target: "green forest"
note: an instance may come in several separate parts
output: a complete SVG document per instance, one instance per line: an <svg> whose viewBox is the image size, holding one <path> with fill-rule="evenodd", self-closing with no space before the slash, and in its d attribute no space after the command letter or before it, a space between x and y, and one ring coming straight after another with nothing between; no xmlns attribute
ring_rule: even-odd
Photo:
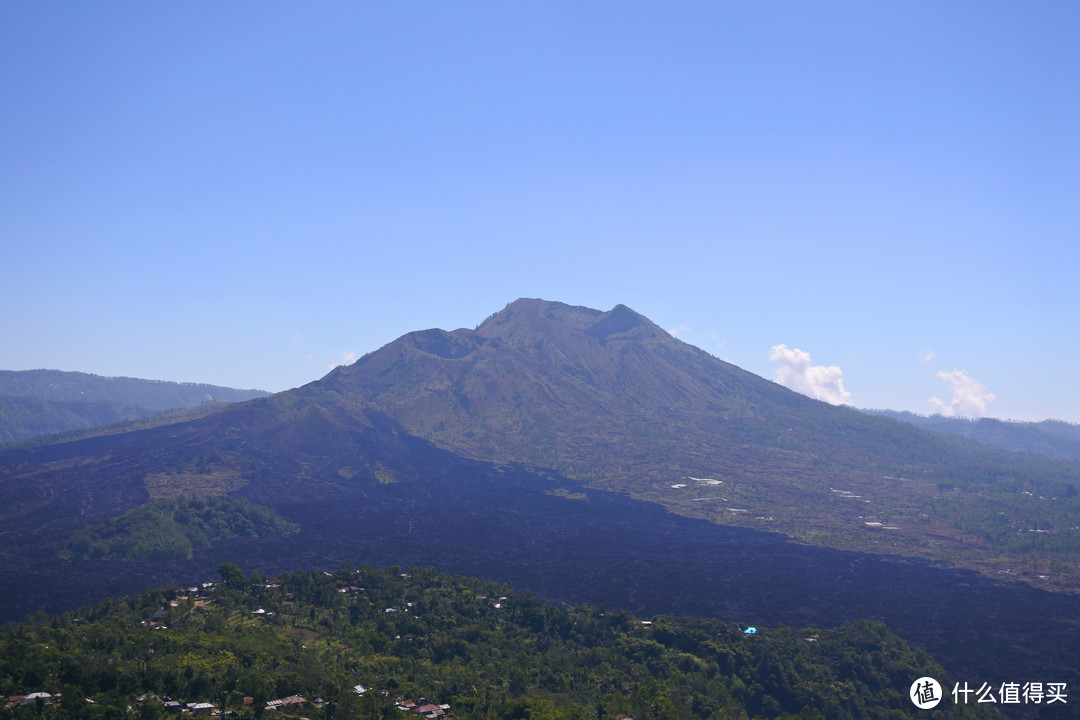
<svg viewBox="0 0 1080 720"><path fill-rule="evenodd" d="M299 527L286 521L273 509L243 500L226 496L186 497L152 502L105 522L74 533L67 544L65 555L74 559L119 558L130 561L166 561L190 558L193 550L204 548L217 541L237 537L256 537L298 532Z"/></svg>
<svg viewBox="0 0 1080 720"><path fill-rule="evenodd" d="M949 677L924 651L911 648L879 621L860 621L833 629L758 628L757 634L745 634L745 626L715 620L665 616L646 621L602 607L550 605L491 581L440 574L424 568L341 567L334 572L296 572L267 579L226 562L219 568L220 580L194 588L158 590L57 616L42 614L0 633L0 697L0 718L165 718L165 703L205 703L236 718L301 717L317 720L352 718L395 720L421 717L400 708L408 701L448 707L438 711L459 719L614 720L624 715L639 720L916 718L921 712L906 697L913 680L930 675L951 689ZM953 704L947 690L934 718L1001 717L984 706ZM28 703L24 697L34 692L51 694Z"/></svg>

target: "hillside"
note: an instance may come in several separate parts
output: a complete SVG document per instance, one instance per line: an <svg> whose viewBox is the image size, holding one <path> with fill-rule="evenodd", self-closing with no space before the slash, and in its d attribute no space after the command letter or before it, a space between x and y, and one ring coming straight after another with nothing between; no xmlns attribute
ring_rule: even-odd
<svg viewBox="0 0 1080 720"><path fill-rule="evenodd" d="M264 391L234 389L204 384L168 382L119 377L103 377L86 373L49 370L0 371L0 445L17 442L35 437L105 426L123 421L150 417L166 411L194 406L206 403L237 402L267 395Z"/></svg>
<svg viewBox="0 0 1080 720"><path fill-rule="evenodd" d="M1045 586L1077 587L1080 574L1075 555L1080 548L1080 502L1070 498L1080 484L1080 465L1017 455L807 398L742 370L678 340L629 308L619 306L607 312L522 298L471 330L413 332L304 388L310 394L370 402L413 434L464 456L499 462L523 462L552 469L590 484L661 504L675 512L724 524L779 531L813 544L934 558L994 573L1005 572ZM704 490L689 477L709 480Z"/></svg>
<svg viewBox="0 0 1080 720"><path fill-rule="evenodd" d="M32 456L48 463L51 455L88 452L83 471L108 473L110 489L129 481L133 495L117 506L87 505L80 513L124 512L160 494L166 482L176 487L168 493L269 493L283 467L293 467L317 495L359 472L392 474L415 463L405 446L381 469L355 457L358 433L393 427L393 437L421 440L469 459L550 469L593 488L611 490L659 504L678 514L724 524L779 532L814 545L923 558L1015 578L1051 589L1080 589L1080 464L1013 453L810 399L744 371L680 341L623 305L608 312L525 298L512 303L474 329L414 331L307 386L181 423L182 431L142 432ZM25 472L39 475L28 458Z"/></svg>
<svg viewBox="0 0 1080 720"><path fill-rule="evenodd" d="M123 715L125 707L139 708L139 718L164 718L168 703L202 703L240 718L256 718L271 710L276 718L419 718L423 712L462 719L613 720L618 717L700 720L781 718L885 720L922 717L906 695L914 679L929 676L939 680L945 694L935 718L1001 718L992 706L954 703L950 676L925 653L911 648L879 622L862 621L833 629L758 628L749 636L744 625L674 616L651 617L645 622L626 613L581 605L570 609L542 603L503 584L438 574L426 569L343 568L334 573L288 573L275 578L246 577L235 565L224 563L220 580L187 589L156 591L24 625L0 633L0 697L15 696L5 718L101 718ZM34 692L50 694L39 706L21 699Z"/></svg>

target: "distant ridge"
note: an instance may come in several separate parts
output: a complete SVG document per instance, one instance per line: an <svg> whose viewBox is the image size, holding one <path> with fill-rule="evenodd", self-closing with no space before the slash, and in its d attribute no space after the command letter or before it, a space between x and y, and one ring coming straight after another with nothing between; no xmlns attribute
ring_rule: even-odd
<svg viewBox="0 0 1080 720"><path fill-rule="evenodd" d="M269 394L259 390L242 390L206 384L137 379L125 377L104 377L88 373L51 370L5 371L0 371L0 444L18 442L39 436L104 426L123 421L149 417L166 411L191 407L205 403L243 401Z"/></svg>
<svg viewBox="0 0 1080 720"><path fill-rule="evenodd" d="M926 416L904 411L880 410L864 410L869 414L888 417L907 422L923 429L962 436L983 444L1011 451L1035 454L1076 461L1080 459L1080 425L1057 420L1047 420L1036 422L1008 421L991 418L961 418L938 415Z"/></svg>

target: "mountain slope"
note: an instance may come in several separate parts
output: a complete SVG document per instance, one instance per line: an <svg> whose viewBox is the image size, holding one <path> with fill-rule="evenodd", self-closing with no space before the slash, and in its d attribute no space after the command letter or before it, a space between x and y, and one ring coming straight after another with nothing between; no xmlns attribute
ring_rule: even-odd
<svg viewBox="0 0 1080 720"><path fill-rule="evenodd" d="M1023 565L1025 553L1071 554L1080 548L1080 507L1034 501L1071 495L1080 484L1080 466L1039 458L1026 458L811 399L746 372L682 342L623 305L605 312L522 298L471 330L413 332L308 386L306 390L369 402L415 435L470 458L547 466L597 487L613 489L662 504L679 513L724 523L778 530L814 543L934 557L963 557L962 563L991 572ZM1028 563L1028 578L1046 583L1048 566ZM687 478L709 479L706 486Z"/></svg>
<svg viewBox="0 0 1080 720"><path fill-rule="evenodd" d="M241 493L259 502L338 493L353 477L379 480L431 472L431 445L470 460L544 467L588 485L659 503L673 512L718 523L782 532L812 544L920 557L1025 579L1046 588L1080 587L1076 554L1080 547L1080 465L1046 458L1022 456L807 398L742 370L678 340L624 305L607 312L522 298L471 330L413 332L303 388L233 406L194 421L75 443L30 454L0 456L0 477L10 475L9 488L35 500L0 512L12 519L45 497L41 489L68 482L83 490L56 490L49 502L66 510L38 509L57 518L76 508L83 520L124 512L144 502L184 494ZM79 470L62 480L63 462ZM386 457L375 462L370 446Z"/></svg>
<svg viewBox="0 0 1080 720"><path fill-rule="evenodd" d="M623 305L607 313L540 301L518 300L474 330L429 330L410 334L324 379L323 387L366 399L393 417L413 433L459 452L488 459L528 461L586 475L597 465L610 464L612 453L622 454L618 443L633 438L638 472L656 470L657 479L670 477L669 470L653 468L652 456L661 448L678 442L687 456L701 451L699 439L706 434L723 441L728 432L723 414L742 407L760 405L780 407L803 399L680 342Z"/></svg>
<svg viewBox="0 0 1080 720"><path fill-rule="evenodd" d="M607 313L537 300L518 300L474 330L413 332L310 386L371 402L417 435L454 450L487 459L537 462L581 475L598 465L611 465L610 454L633 455L635 473L659 481L679 478L680 463L695 471L757 459L797 465L824 449L837 469L861 473L893 462L899 467L936 462L946 455L953 461L1003 459L961 443L811 399L739 369L673 337L643 317L620 305Z"/></svg>
<svg viewBox="0 0 1080 720"><path fill-rule="evenodd" d="M97 500L81 500L80 517L123 512L142 502L184 494L243 493L279 501L304 493L333 494L352 477L383 478L428 472L429 444L468 459L548 468L586 484L658 503L677 513L725 524L779 531L813 544L931 558L992 573L1007 572L1046 587L1076 587L1080 572L1074 559L1080 547L1080 464L1014 454L813 400L746 372L678 340L624 305L607 312L522 298L473 329L415 331L303 388L231 407L190 422L82 442L25 456L12 452L0 470L31 497L59 480L57 461L80 468L70 482L92 488ZM59 491L51 502L73 508L82 491ZM373 442L387 458L376 463L365 455ZM87 485L94 472L109 476L108 483ZM0 514L27 512L32 503Z"/></svg>

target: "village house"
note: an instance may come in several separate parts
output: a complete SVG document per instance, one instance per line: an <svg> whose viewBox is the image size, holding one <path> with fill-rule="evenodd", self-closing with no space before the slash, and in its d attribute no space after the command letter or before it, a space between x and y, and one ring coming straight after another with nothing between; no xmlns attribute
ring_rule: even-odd
<svg viewBox="0 0 1080 720"><path fill-rule="evenodd" d="M31 705L35 704L40 699L45 705L51 705L60 700L62 696L61 694L53 695L46 692L35 692L25 695L19 695L9 696L4 706L8 708Z"/></svg>
<svg viewBox="0 0 1080 720"><path fill-rule="evenodd" d="M422 697L415 699L398 699L395 704L398 709L404 711L411 712L431 720L435 720L442 718L449 717L450 713L450 705L446 704L437 704L433 703L426 698Z"/></svg>
<svg viewBox="0 0 1080 720"><path fill-rule="evenodd" d="M268 701L265 708L267 710L279 710L286 706L290 705L301 704L307 702L306 698L300 695L294 695L289 697Z"/></svg>

